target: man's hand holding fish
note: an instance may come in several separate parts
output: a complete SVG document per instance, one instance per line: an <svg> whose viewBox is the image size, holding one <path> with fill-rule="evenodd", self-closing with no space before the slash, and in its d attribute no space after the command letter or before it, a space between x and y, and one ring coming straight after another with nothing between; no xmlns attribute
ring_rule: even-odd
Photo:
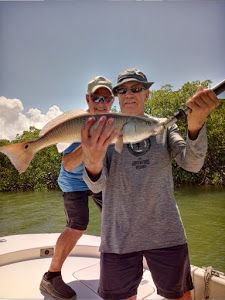
<svg viewBox="0 0 225 300"><path fill-rule="evenodd" d="M81 133L82 143L83 157L83 161L85 165L89 172L93 175L97 175L101 172L103 165L103 161L108 147L119 135L121 128L114 128L113 126L114 118L106 118L106 116L102 116L98 121L96 121L94 117L89 118L89 119L85 125L82 129ZM97 122L97 123L95 129L91 131L92 126Z"/></svg>

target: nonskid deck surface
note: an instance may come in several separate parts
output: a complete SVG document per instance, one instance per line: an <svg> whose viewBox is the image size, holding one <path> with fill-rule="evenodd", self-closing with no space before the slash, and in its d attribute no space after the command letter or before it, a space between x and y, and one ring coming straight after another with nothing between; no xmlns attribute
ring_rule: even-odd
<svg viewBox="0 0 225 300"><path fill-rule="evenodd" d="M53 298L42 295L39 290L39 286L42 276L48 269L51 261L51 257L40 258L37 253L40 253L40 249L50 249L54 246L59 234L29 234L23 235L4 237L0 239L0 264L1 262L0 273L1 282L0 289L0 299L11 299L26 300L30 299L34 300L41 299L49 300ZM62 271L64 281L70 285L77 292L77 299L101 299L97 293L99 273L99 265L98 248L100 240L98 237L84 235L65 262ZM155 287L149 271L145 270L138 292L138 299L160 300L164 298L157 295L155 291ZM6 265L3 264L6 260Z"/></svg>

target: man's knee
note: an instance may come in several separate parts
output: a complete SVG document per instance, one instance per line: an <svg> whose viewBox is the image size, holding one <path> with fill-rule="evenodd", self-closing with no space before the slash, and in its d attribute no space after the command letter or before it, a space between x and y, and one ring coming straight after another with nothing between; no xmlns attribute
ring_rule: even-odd
<svg viewBox="0 0 225 300"><path fill-rule="evenodd" d="M64 231L74 239L78 239L79 238L84 234L85 230L79 229L68 227L66 227Z"/></svg>

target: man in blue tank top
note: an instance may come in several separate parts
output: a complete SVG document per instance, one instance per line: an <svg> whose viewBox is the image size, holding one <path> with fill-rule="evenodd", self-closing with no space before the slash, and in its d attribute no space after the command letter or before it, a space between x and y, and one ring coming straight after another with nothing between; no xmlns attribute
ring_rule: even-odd
<svg viewBox="0 0 225 300"><path fill-rule="evenodd" d="M48 272L45 273L40 284L40 289L43 294L49 295L55 299L75 299L76 293L72 288L63 281L61 274L62 265L69 254L79 239L83 234L87 227L89 219L88 197L90 194L97 205L101 210L101 205L102 197L101 193L93 194L88 188L82 177L83 175L82 150L80 143L73 143L65 150L58 179L58 184L63 192L65 213L67 218L67 224L64 230L59 237L56 244L54 256L53 257ZM100 114L109 112L113 103L114 99L112 92L112 83L106 78L102 76L98 76L91 80L88 84L86 99L91 114Z"/></svg>

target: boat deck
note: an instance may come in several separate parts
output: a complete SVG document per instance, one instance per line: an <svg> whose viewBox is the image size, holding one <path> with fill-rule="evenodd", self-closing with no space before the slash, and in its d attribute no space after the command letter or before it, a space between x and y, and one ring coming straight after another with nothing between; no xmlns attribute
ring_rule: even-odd
<svg viewBox="0 0 225 300"><path fill-rule="evenodd" d="M25 300L30 299L42 299L49 300L53 298L42 295L39 290L39 286L42 276L48 269L50 264L54 246L59 235L55 233L51 234L30 234L9 236L0 238L0 276L1 280L0 291L0 299L21 299ZM84 235L79 241L77 246L73 250L63 265L62 273L64 281L70 285L77 292L77 299L101 299L97 293L99 273L99 254L98 249L100 241L99 237ZM149 271L144 269L143 278L138 291L138 299L155 300L164 299L156 294L156 290Z"/></svg>

